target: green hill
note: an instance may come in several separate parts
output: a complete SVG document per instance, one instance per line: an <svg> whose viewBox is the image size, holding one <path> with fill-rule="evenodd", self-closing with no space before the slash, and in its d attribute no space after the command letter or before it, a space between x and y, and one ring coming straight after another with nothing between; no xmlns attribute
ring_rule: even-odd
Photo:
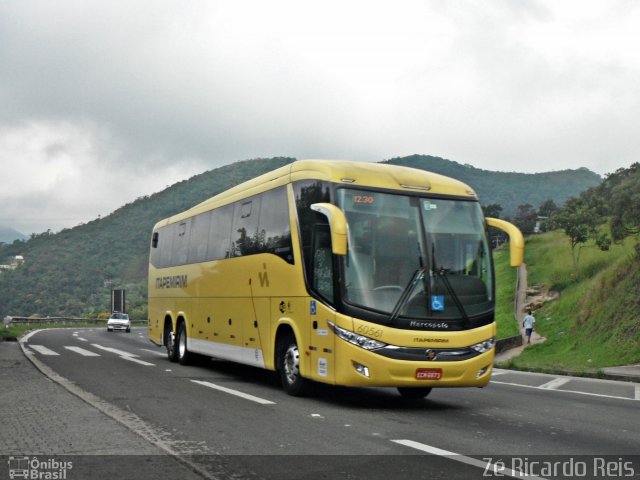
<svg viewBox="0 0 640 480"><path fill-rule="evenodd" d="M537 207L548 199L553 199L556 204L560 206L569 198L578 195L582 192L601 183L602 179L595 173L585 168L531 174L511 172L497 172L480 169L437 157L421 155L414 155L406 157L389 159L384 163L403 165L430 171L461 180L475 189L480 198L483 205L498 204L503 207L503 216L513 217L518 206L527 203Z"/></svg>
<svg viewBox="0 0 640 480"><path fill-rule="evenodd" d="M128 310L133 318L146 318L146 279L149 236L153 225L159 220L184 210L243 181L291 162L293 158L272 158L242 161L206 172L174 185L159 193L139 199L118 209L110 215L58 233L45 232L25 241L20 241L0 247L0 264L11 255L23 255L26 261L23 266L13 271L0 273L0 318L6 315L27 316L34 314L57 316L61 315L94 316L110 307L110 288L126 288ZM560 205L567 194L576 194L599 181L598 175L583 169L571 172L555 172L539 174L522 174L485 171L435 157L412 156L389 160L389 163L403 164L432 171L464 180L477 190L483 204L501 203L508 214L508 208L527 203L538 205L537 200L551 198Z"/></svg>

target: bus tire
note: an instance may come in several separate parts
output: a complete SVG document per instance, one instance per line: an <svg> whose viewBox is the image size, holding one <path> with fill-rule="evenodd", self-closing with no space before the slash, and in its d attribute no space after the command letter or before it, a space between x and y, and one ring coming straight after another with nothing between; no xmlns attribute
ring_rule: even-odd
<svg viewBox="0 0 640 480"><path fill-rule="evenodd" d="M177 362L177 354L178 356L176 338L172 331L171 324L169 323L165 326L164 335L164 343L166 347L168 360L171 362Z"/></svg>
<svg viewBox="0 0 640 480"><path fill-rule="evenodd" d="M176 343L177 361L182 365L188 365L190 362L192 356L189 352L187 346L187 336L186 327L184 322L180 322L177 331L178 331L175 343Z"/></svg>
<svg viewBox="0 0 640 480"><path fill-rule="evenodd" d="M430 393L432 389L431 387L398 387L397 389L401 396L408 399L421 399L427 397Z"/></svg>
<svg viewBox="0 0 640 480"><path fill-rule="evenodd" d="M300 375L300 354L297 343L293 334L287 334L279 343L277 362L279 376L280 376L283 388L286 393L293 396L302 396L307 393L309 385L309 381Z"/></svg>

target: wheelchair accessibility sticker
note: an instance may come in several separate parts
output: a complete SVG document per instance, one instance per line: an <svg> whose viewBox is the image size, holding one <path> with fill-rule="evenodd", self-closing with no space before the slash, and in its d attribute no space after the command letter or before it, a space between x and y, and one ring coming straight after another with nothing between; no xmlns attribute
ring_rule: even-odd
<svg viewBox="0 0 640 480"><path fill-rule="evenodd" d="M445 310L444 299L444 295L432 295L431 298L431 309L434 311L443 311Z"/></svg>

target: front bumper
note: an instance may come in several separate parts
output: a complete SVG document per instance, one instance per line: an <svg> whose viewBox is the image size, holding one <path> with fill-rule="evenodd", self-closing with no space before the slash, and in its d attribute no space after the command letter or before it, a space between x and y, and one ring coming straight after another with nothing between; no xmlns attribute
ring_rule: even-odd
<svg viewBox="0 0 640 480"><path fill-rule="evenodd" d="M495 348L467 359L455 361L427 361L415 361L393 358L379 354L374 351L368 351L344 341L337 339L336 344L336 359L340 360L341 368L336 369L336 383L344 386L427 387L484 387L490 380L495 352ZM434 371L441 369L441 378L436 380L417 378L417 371L422 370Z"/></svg>
<svg viewBox="0 0 640 480"><path fill-rule="evenodd" d="M130 329L130 324L124 323L108 323L107 325L107 329L110 330L123 330L125 331Z"/></svg>

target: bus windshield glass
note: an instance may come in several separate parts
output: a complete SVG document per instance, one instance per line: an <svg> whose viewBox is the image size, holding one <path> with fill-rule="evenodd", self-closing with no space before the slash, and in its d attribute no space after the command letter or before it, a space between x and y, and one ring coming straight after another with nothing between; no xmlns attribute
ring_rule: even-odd
<svg viewBox="0 0 640 480"><path fill-rule="evenodd" d="M343 273L342 298L348 304L387 315L389 325L404 320L424 319L441 321L465 319L491 311L493 303L493 287L491 263L481 209L477 201L419 197L342 188L338 190L338 204L346 215L348 226L348 255L341 258Z"/></svg>

